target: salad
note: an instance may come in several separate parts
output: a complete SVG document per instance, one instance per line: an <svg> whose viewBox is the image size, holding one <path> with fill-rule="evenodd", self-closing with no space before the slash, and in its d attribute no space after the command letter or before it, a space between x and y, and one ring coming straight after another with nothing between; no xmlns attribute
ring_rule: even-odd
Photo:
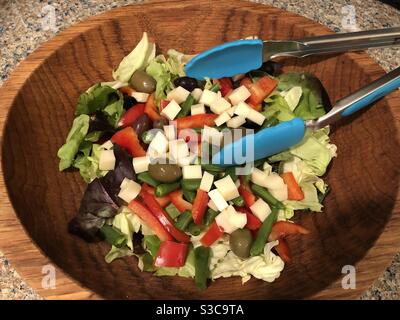
<svg viewBox="0 0 400 320"><path fill-rule="evenodd" d="M95 84L80 95L71 129L58 152L60 172L70 168L77 169L87 185L79 210L68 226L69 232L89 242L104 241L111 246L104 259L108 263L122 257L135 256L140 270L159 276L177 276L193 278L197 288L205 289L211 280L226 277L240 276L243 284L252 277L270 282L279 277L284 267L291 259L290 249L285 238L289 235L306 236L310 230L290 221L296 212L304 211L321 212L329 187L322 178L332 158L336 156L336 146L329 141L329 127L312 132L307 132L302 142L281 153L241 166L220 167L209 162L214 149L226 143L226 133L256 131L298 117L309 120L323 116L329 100L319 80L308 73L281 73L278 63L267 62L258 70L228 78L196 80L185 75L184 65L193 57L171 49L164 55L157 55L155 46L144 32L142 39L113 72L113 81Z"/></svg>

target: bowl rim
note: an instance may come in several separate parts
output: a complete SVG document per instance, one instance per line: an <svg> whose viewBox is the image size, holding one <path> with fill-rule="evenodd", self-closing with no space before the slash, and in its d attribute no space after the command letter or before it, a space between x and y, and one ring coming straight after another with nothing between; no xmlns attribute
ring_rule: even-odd
<svg viewBox="0 0 400 320"><path fill-rule="evenodd" d="M1 153L0 158L0 188L4 190L0 195L0 235L14 241L2 241L0 248L24 280L44 298L49 299L103 299L100 295L85 287L55 265L28 235L24 227L17 216L11 203L5 183ZM153 9L157 7L165 9L165 0L156 0L150 2L128 5L111 10L89 18L84 21L71 26L43 44L18 65L0 89L0 142L3 146L3 136L9 112L19 92L26 82L40 65L57 50L83 33L108 21L131 14L149 7ZM391 262L394 255L400 251L400 232L395 230L400 230L400 191L398 191L390 218L387 222L384 229L377 239L374 246L369 249L364 257L356 265L358 274L362 274L362 282L358 278L356 290L337 290L341 285L341 279L337 279L327 287L306 299L349 299L356 298L371 285ZM287 17L294 18L301 22L305 31L311 35L319 35L333 33L329 28L305 17L267 5L242 0L233 2L228 0L221 0L217 2L210 0L189 0L184 2L176 1L168 1L169 6L183 7L192 5L227 6L261 10L267 13L283 14ZM371 81L386 73L371 57L364 53L344 53L362 68ZM400 105L400 92L394 92L383 99L386 103L394 120L397 131L396 139L400 141L400 110L394 106ZM55 267L57 279L57 289L47 289L42 287L42 279L44 275L42 267L51 264ZM369 269L369 265L374 265L374 270ZM385 256L380 253L384 247Z"/></svg>

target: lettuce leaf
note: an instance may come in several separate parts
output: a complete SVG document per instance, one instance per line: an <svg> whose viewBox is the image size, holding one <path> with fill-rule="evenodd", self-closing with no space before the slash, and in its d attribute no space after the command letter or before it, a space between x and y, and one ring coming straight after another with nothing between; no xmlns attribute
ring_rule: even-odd
<svg viewBox="0 0 400 320"><path fill-rule="evenodd" d="M184 67L194 56L195 55L188 55L177 51L177 50L173 49L169 49L167 52L168 58L166 62L167 67L170 73L181 77L186 75L185 74Z"/></svg>
<svg viewBox="0 0 400 320"><path fill-rule="evenodd" d="M150 61L155 58L155 50L156 52L155 44L148 41L148 37L146 32L144 32L142 38L133 50L126 56L123 59L120 63L117 69L113 71L113 78L117 81L128 83L133 74L137 70L144 70L147 66Z"/></svg>
<svg viewBox="0 0 400 320"><path fill-rule="evenodd" d="M161 58L156 58L150 62L147 68L146 67L146 72L156 80L156 86L155 97L157 101L166 97L166 91L173 89L172 79L172 75L169 70L165 62Z"/></svg>
<svg viewBox="0 0 400 320"><path fill-rule="evenodd" d="M169 267L164 267L156 268L155 275L158 276L173 276L177 275L181 277L194 278L195 274L195 265L194 267L195 259L194 252L193 248L189 248L188 254L186 260L185 265L179 268Z"/></svg>
<svg viewBox="0 0 400 320"><path fill-rule="evenodd" d="M269 120L273 118L277 119L279 122L292 120L295 116L294 114L287 103L284 97L279 94L275 94L275 95L269 97L269 101L264 109L263 114L266 118L268 120Z"/></svg>
<svg viewBox="0 0 400 320"><path fill-rule="evenodd" d="M75 157L79 150L80 145L84 140L89 128L89 122L90 120L88 115L80 115L74 119L71 130L68 134L65 144L59 149L57 154L60 159L59 166L59 170L62 171L70 167L73 163Z"/></svg>
<svg viewBox="0 0 400 320"><path fill-rule="evenodd" d="M73 166L79 170L80 174L87 184L92 181L96 178L104 177L109 171L99 170L99 159L101 150L101 146L97 144L93 144L91 150L91 155L84 154L79 154L74 161Z"/></svg>
<svg viewBox="0 0 400 320"><path fill-rule="evenodd" d="M110 250L105 257L105 261L108 263L110 263L114 261L116 259L121 258L127 256L132 256L134 255L133 251L129 248L128 247L118 248L114 246L112 246Z"/></svg>

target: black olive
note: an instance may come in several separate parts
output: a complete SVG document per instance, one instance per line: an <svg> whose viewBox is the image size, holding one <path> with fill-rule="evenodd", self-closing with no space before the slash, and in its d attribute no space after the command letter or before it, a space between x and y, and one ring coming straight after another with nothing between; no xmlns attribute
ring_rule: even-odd
<svg viewBox="0 0 400 320"><path fill-rule="evenodd" d="M260 69L260 70L264 71L269 74L273 76L277 76L282 73L281 68L282 70L282 65L279 63L272 61L268 61L264 63L263 63Z"/></svg>
<svg viewBox="0 0 400 320"><path fill-rule="evenodd" d="M185 77L180 77L175 79L174 82L175 87L179 87L180 86L191 92L192 91L196 88L198 87L198 83L196 79L190 77L184 76Z"/></svg>
<svg viewBox="0 0 400 320"><path fill-rule="evenodd" d="M144 132L150 129L152 125L151 120L147 114L142 114L142 115L138 117L132 125L132 126L136 133L138 137L141 137L143 133Z"/></svg>
<svg viewBox="0 0 400 320"><path fill-rule="evenodd" d="M123 96L124 102L123 108L126 110L133 106L133 105L137 104L137 103L136 99L128 95L124 94Z"/></svg>
<svg viewBox="0 0 400 320"><path fill-rule="evenodd" d="M163 130L163 127L166 125L168 125L169 121L167 118L161 117L160 119L156 120L153 121L153 128L155 129L159 129Z"/></svg>

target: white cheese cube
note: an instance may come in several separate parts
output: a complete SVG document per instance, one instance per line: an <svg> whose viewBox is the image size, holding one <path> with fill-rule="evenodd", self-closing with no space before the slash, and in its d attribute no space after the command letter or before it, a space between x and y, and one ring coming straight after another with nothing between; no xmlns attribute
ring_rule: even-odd
<svg viewBox="0 0 400 320"><path fill-rule="evenodd" d="M208 203L208 207L213 210L215 211L219 211L214 202L210 199Z"/></svg>
<svg viewBox="0 0 400 320"><path fill-rule="evenodd" d="M259 198L250 208L253 214L263 222L268 216L271 212L271 208L269 206L263 199Z"/></svg>
<svg viewBox="0 0 400 320"><path fill-rule="evenodd" d="M210 108L211 111L216 114L221 114L225 111L231 108L231 105L225 98L221 97L216 99L211 103Z"/></svg>
<svg viewBox="0 0 400 320"><path fill-rule="evenodd" d="M176 163L177 164L181 167L188 166L194 163L197 158L197 155L193 153L190 153L188 156L184 157L180 157L177 159L175 159Z"/></svg>
<svg viewBox="0 0 400 320"><path fill-rule="evenodd" d="M225 200L228 201L233 199L239 197L239 193L237 188L235 184L230 175L227 176L219 180L214 182L214 184Z"/></svg>
<svg viewBox="0 0 400 320"><path fill-rule="evenodd" d="M116 160L115 158L114 151L112 150L101 150L99 158L99 169L102 170L112 170L115 168L115 164Z"/></svg>
<svg viewBox="0 0 400 320"><path fill-rule="evenodd" d="M286 201L288 198L288 190L286 185L283 186L283 187L276 189L268 189L272 196L274 196L277 200L282 201Z"/></svg>
<svg viewBox="0 0 400 320"><path fill-rule="evenodd" d="M231 233L236 230L242 228L246 225L247 221L247 216L244 214L236 212L236 211L233 206L229 206L221 212L215 219L217 224L227 233Z"/></svg>
<svg viewBox="0 0 400 320"><path fill-rule="evenodd" d="M212 186L214 178L214 176L206 171L205 171L202 178L199 189L203 190L204 191L209 192Z"/></svg>
<svg viewBox="0 0 400 320"><path fill-rule="evenodd" d="M177 104L180 104L185 101L190 93L189 91L184 88L180 86L170 91L167 95L167 100L172 100L176 101Z"/></svg>
<svg viewBox="0 0 400 320"><path fill-rule="evenodd" d="M161 156L167 152L168 148L169 142L166 137L162 131L158 131L153 139L150 144L148 149L153 157L156 156Z"/></svg>
<svg viewBox="0 0 400 320"><path fill-rule="evenodd" d="M134 181L130 180L128 181L123 181L124 185L124 188L121 189L118 195L118 197L128 203L132 200L136 198L140 192L142 186Z"/></svg>
<svg viewBox="0 0 400 320"><path fill-rule="evenodd" d="M231 119L231 117L228 113L228 111L225 111L216 118L215 121L216 126L220 126L225 123L229 120Z"/></svg>
<svg viewBox="0 0 400 320"><path fill-rule="evenodd" d="M204 89L202 93L199 100L199 103L203 104L207 106L209 106L218 98L218 94L214 92L207 89Z"/></svg>
<svg viewBox="0 0 400 320"><path fill-rule="evenodd" d="M272 172L271 174L267 175L266 176L263 186L269 189L280 189L284 187L285 185L284 181L283 180L280 176L279 174Z"/></svg>
<svg viewBox="0 0 400 320"><path fill-rule="evenodd" d="M109 150L113 148L113 144L111 140L109 140L105 142L99 147L102 149Z"/></svg>
<svg viewBox="0 0 400 320"><path fill-rule="evenodd" d="M129 181L133 181L125 177L121 183L120 185L120 189L122 189L127 185Z"/></svg>
<svg viewBox="0 0 400 320"><path fill-rule="evenodd" d="M265 180L267 179L267 175L264 172L257 168L253 168L253 170L251 174L251 181L256 184L262 186L264 186Z"/></svg>
<svg viewBox="0 0 400 320"><path fill-rule="evenodd" d="M226 111L231 118L234 114L234 112L236 108L236 106L234 106L232 107Z"/></svg>
<svg viewBox="0 0 400 320"><path fill-rule="evenodd" d="M251 95L250 91L244 86L243 85L233 90L231 94L229 96L229 100L231 101L232 105L236 105L239 103L244 101L248 99Z"/></svg>
<svg viewBox="0 0 400 320"><path fill-rule="evenodd" d="M177 160L180 158L184 158L188 156L189 156L189 149L187 143L182 139L178 139L169 142L169 157L173 159Z"/></svg>
<svg viewBox="0 0 400 320"><path fill-rule="evenodd" d="M227 208L229 208L231 207L233 211L230 214L228 220L230 224L238 229L240 229L244 228L247 222L247 215L245 214L236 212L236 210L231 206Z"/></svg>
<svg viewBox="0 0 400 320"><path fill-rule="evenodd" d="M246 117L249 120L261 126L263 123L265 119L265 116L261 113L257 111L252 108L251 107L250 111Z"/></svg>
<svg viewBox="0 0 400 320"><path fill-rule="evenodd" d="M219 146L223 137L223 133L219 131L215 128L207 126L204 126L203 130L202 131L201 141L204 141L210 144L216 145Z"/></svg>
<svg viewBox="0 0 400 320"><path fill-rule="evenodd" d="M176 139L176 129L174 125L165 125L167 126L163 126L164 132L167 139L171 141Z"/></svg>
<svg viewBox="0 0 400 320"><path fill-rule="evenodd" d="M227 126L231 128L237 128L244 124L246 121L247 120L243 117L241 116L237 116L232 118L228 121L227 122Z"/></svg>
<svg viewBox="0 0 400 320"><path fill-rule="evenodd" d="M172 119L173 121L179 112L180 112L181 108L178 103L174 100L171 100L165 108L161 111L161 115L165 116L167 118L172 121Z"/></svg>
<svg viewBox="0 0 400 320"><path fill-rule="evenodd" d="M143 156L141 157L137 157L132 159L132 162L135 173L138 174L142 172L148 171L148 167L150 163L150 158L147 156Z"/></svg>
<svg viewBox="0 0 400 320"><path fill-rule="evenodd" d="M182 168L182 173L183 179L201 179L202 177L202 170L201 165L187 165Z"/></svg>
<svg viewBox="0 0 400 320"><path fill-rule="evenodd" d="M252 109L249 105L244 102L240 102L236 107L234 111L235 114L241 116L245 118L247 118L247 117Z"/></svg>
<svg viewBox="0 0 400 320"><path fill-rule="evenodd" d="M228 207L228 204L220 192L216 189L212 190L208 193L208 194L210 198L213 202L215 205L217 209L216 211L221 211Z"/></svg>
<svg viewBox="0 0 400 320"><path fill-rule="evenodd" d="M149 95L148 93L138 92L132 92L131 95L136 101L140 103L144 103L147 102Z"/></svg>
<svg viewBox="0 0 400 320"><path fill-rule="evenodd" d="M206 112L204 104L195 104L191 106L191 115L195 115L207 113Z"/></svg>
<svg viewBox="0 0 400 320"><path fill-rule="evenodd" d="M203 91L199 88L195 88L191 93L191 94L196 101L200 101L199 100Z"/></svg>

